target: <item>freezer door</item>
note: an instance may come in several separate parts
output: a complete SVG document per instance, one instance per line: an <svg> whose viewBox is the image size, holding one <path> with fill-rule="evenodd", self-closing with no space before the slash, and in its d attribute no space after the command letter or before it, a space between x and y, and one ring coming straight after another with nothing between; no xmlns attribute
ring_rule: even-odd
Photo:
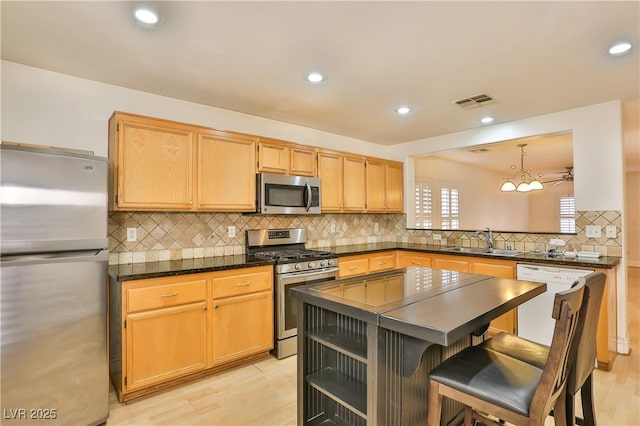
<svg viewBox="0 0 640 426"><path fill-rule="evenodd" d="M1 187L0 192L2 254L80 250L107 247L107 161L103 158L44 149L30 149L3 145L0 158Z"/></svg>
<svg viewBox="0 0 640 426"><path fill-rule="evenodd" d="M109 393L107 353L106 284L108 251L58 253L42 256L3 256L0 271L1 284L0 296L1 393L2 425L91 425L103 423L109 414Z"/></svg>

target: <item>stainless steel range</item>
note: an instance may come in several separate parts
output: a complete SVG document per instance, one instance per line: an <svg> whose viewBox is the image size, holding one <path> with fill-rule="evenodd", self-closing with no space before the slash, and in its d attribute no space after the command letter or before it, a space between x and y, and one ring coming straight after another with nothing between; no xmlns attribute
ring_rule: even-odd
<svg viewBox="0 0 640 426"><path fill-rule="evenodd" d="M278 229L250 230L246 231L247 254L249 258L275 260L275 293L275 320L274 355L279 359L295 354L297 350L297 304L290 295L289 290L294 287L329 280L335 280L338 276L338 257L331 252L305 249L305 244L307 240L306 230L302 228Z"/></svg>

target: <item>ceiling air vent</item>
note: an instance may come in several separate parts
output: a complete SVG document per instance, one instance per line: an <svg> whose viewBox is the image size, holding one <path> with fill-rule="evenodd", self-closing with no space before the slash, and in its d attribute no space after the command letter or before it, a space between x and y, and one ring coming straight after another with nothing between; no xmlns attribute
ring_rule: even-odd
<svg viewBox="0 0 640 426"><path fill-rule="evenodd" d="M470 149L469 152L478 154L479 153L484 153L489 152L489 149L485 148L478 148L476 149Z"/></svg>
<svg viewBox="0 0 640 426"><path fill-rule="evenodd" d="M495 100L487 94L479 94L465 98L459 99L452 102L456 104L462 108L466 109L480 107L488 104L493 102Z"/></svg>

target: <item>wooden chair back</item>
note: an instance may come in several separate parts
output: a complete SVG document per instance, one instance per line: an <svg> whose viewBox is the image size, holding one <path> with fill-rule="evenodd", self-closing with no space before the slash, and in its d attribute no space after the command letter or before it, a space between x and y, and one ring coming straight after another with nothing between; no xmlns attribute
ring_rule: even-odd
<svg viewBox="0 0 640 426"><path fill-rule="evenodd" d="M588 302L588 291L585 291L586 287L584 279L572 288L556 294L552 313L555 323L554 331L548 357L538 386L532 400L530 410L530 417L534 424L543 424L546 417L553 407L560 396L564 396L567 380L576 355L581 330L584 325L584 316L581 309L584 303Z"/></svg>
<svg viewBox="0 0 640 426"><path fill-rule="evenodd" d="M583 304L582 314L584 323L581 336L577 337L578 344L574 366L568 378L567 387L567 392L574 394L578 391L595 368L596 352L596 343L598 320L605 287L606 275L602 273L592 273L584 277L582 277L573 285L579 285L582 281L585 286L585 292L588 292L588 299Z"/></svg>

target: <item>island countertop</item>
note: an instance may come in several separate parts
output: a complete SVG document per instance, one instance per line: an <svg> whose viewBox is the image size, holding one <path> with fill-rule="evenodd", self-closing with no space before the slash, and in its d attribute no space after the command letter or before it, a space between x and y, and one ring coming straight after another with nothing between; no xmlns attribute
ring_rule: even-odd
<svg viewBox="0 0 640 426"><path fill-rule="evenodd" d="M521 280L498 278L491 276L417 267L403 269L337 280L314 285L296 287L291 290L294 296L303 302L326 308L407 335L445 346L486 325L492 320L534 297L546 291L546 284Z"/></svg>

